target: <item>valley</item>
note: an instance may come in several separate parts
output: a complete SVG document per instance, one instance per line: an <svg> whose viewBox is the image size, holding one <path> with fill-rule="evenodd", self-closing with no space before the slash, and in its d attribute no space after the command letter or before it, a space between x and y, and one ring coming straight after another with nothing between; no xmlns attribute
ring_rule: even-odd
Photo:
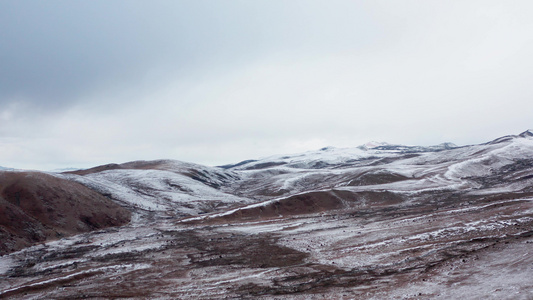
<svg viewBox="0 0 533 300"><path fill-rule="evenodd" d="M88 189L131 213L130 222L121 226L114 225L43 240L0 256L0 298L17 299L146 298L157 299L531 299L533 295L533 168L533 132L527 131L518 135L507 136L482 144L459 147L449 143L428 147L376 144L344 149L330 147L294 155L275 156L218 167L211 167L171 160L143 161L102 166L91 169L45 175ZM0 171L6 174L19 171Z"/></svg>

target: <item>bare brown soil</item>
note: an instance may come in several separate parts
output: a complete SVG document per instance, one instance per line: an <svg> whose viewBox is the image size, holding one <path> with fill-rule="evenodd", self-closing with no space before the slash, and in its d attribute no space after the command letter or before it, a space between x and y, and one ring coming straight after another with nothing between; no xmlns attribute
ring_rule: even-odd
<svg viewBox="0 0 533 300"><path fill-rule="evenodd" d="M371 203L363 209L349 208L274 218L248 220L242 219L222 224L194 224L156 218L154 224L144 227L126 227L89 233L75 238L62 246L36 247L16 254L21 264L12 268L3 278L10 288L0 286L0 297L23 299L30 296L58 299L106 298L213 299L438 299L476 298L480 295L490 296L489 291L475 290L482 286L494 286L494 299L528 299L533 285L520 279L533 274L533 258L528 254L533 241L533 206L531 198L510 197L450 196L444 192L421 195L413 205L383 201L387 194L373 195L378 207ZM516 273L503 278L499 277L502 270ZM429 199L440 201L436 208ZM510 297L510 289L517 293Z"/></svg>
<svg viewBox="0 0 533 300"><path fill-rule="evenodd" d="M36 243L111 226L118 226L129 222L131 215L129 211L119 206L110 200L80 184L42 173L34 172L0 172L0 254L11 252Z"/></svg>

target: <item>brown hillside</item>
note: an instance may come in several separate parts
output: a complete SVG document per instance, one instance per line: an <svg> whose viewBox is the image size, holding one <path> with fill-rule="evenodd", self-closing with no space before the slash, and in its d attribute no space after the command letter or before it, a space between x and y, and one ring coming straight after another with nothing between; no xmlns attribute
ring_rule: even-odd
<svg viewBox="0 0 533 300"><path fill-rule="evenodd" d="M72 174L84 176L85 175L111 170L129 169L144 170L151 170L149 169L158 170L163 170L167 169L167 165L166 165L168 161L162 160L156 160L152 161L135 161L119 164L114 163L97 166L92 168L73 171L63 172L66 174Z"/></svg>
<svg viewBox="0 0 533 300"><path fill-rule="evenodd" d="M0 172L0 255L21 249L32 244L69 235L85 232L106 227L122 225L130 221L130 212L114 203L105 197L80 184L37 172Z"/></svg>
<svg viewBox="0 0 533 300"><path fill-rule="evenodd" d="M269 201L264 205L253 205L236 210L232 213L220 215L215 215L212 217L199 220L195 219L185 222L223 223L227 223L276 218L301 215L328 212L341 209L348 209L357 206L361 207L363 206L382 207L398 205L402 202L402 197L392 192L384 191L372 191L354 192L338 190L332 190L328 191L316 191L304 193L273 201Z"/></svg>

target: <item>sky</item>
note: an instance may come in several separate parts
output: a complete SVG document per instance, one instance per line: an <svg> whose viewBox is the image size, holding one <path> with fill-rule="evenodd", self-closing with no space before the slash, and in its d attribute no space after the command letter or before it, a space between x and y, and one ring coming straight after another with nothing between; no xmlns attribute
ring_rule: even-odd
<svg viewBox="0 0 533 300"><path fill-rule="evenodd" d="M482 143L504 135L517 134L533 127L533 83L533 1L375 1L309 0L139 1L133 0L49 1L0 0L0 166L27 169L86 168L102 164L155 159L173 159L209 165L219 165L268 156L315 150L325 146L354 147L372 140L411 145L434 145L449 141L459 145Z"/></svg>

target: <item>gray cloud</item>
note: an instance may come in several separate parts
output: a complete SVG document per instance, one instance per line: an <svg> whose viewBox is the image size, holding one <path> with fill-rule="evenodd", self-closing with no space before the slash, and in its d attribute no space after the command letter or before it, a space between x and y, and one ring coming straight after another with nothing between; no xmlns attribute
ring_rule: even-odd
<svg viewBox="0 0 533 300"><path fill-rule="evenodd" d="M0 165L27 168L48 168L63 166L89 167L95 164L139 159L172 158L211 164L219 164L278 153L308 150L328 145L354 146L372 139L397 143L428 144L450 141L460 144L483 142L498 136L518 132L530 127L531 114L527 108L533 93L530 83L533 22L528 13L533 7L529 2L464 1L458 2L394 1L52 1L2 1L0 8Z"/></svg>
<svg viewBox="0 0 533 300"><path fill-rule="evenodd" d="M162 75L194 76L218 65L231 65L275 51L283 52L292 49L304 52L308 49L338 47L370 35L366 30L355 36L343 35L357 17L357 12L334 16L340 7L333 9L328 5L320 5L313 1L306 2L296 1L290 3L237 1L229 2L197 1L96 1L85 2L57 1L36 2L31 1L2 2L0 24L2 31L0 50L0 75L3 79L0 83L0 103L26 101L41 108L55 109L68 104L97 89L113 88L119 85L142 84L148 74L154 70ZM319 12L320 8L326 8L326 12Z"/></svg>

